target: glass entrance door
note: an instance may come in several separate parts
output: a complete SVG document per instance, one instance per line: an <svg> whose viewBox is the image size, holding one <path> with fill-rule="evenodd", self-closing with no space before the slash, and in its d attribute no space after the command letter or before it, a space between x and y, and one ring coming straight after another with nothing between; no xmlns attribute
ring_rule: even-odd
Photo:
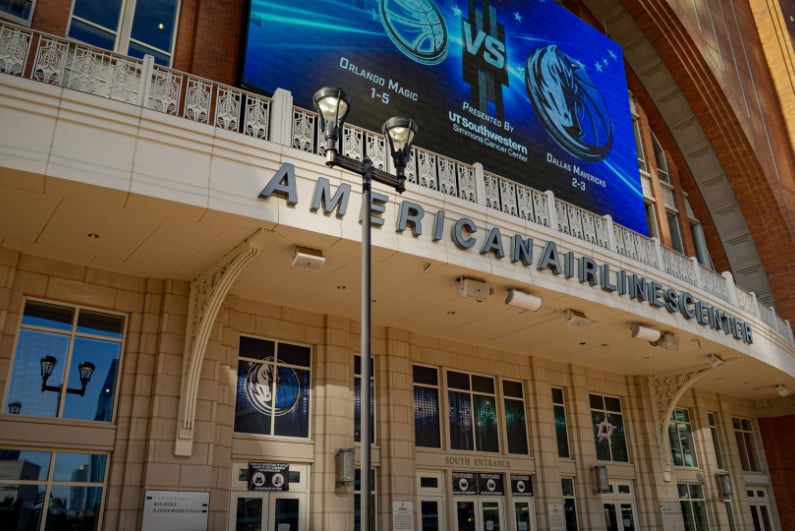
<svg viewBox="0 0 795 531"><path fill-rule="evenodd" d="M535 520L534 507L529 501L514 501L514 508L515 526L516 531L535 531Z"/></svg>
<svg viewBox="0 0 795 531"><path fill-rule="evenodd" d="M243 493L233 492L232 499L229 530L238 531L306 531L307 527L306 522L302 522L302 504L306 503L304 494L272 493Z"/></svg>
<svg viewBox="0 0 795 531"><path fill-rule="evenodd" d="M603 504L607 531L635 531L633 508L631 503L615 503L609 502Z"/></svg>
<svg viewBox="0 0 795 531"><path fill-rule="evenodd" d="M483 497L476 497L478 498L457 499L456 504L456 531L504 531L504 512L502 499Z"/></svg>

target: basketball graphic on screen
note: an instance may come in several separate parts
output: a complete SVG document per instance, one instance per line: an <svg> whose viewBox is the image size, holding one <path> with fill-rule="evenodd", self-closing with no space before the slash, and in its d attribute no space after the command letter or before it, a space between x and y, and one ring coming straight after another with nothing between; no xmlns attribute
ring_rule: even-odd
<svg viewBox="0 0 795 531"><path fill-rule="evenodd" d="M556 45L549 45L535 49L528 57L525 78L526 90L539 120L553 139L565 150L575 157L590 162L599 162L607 156L613 146L613 125L602 95L581 64L571 58Z"/></svg>
<svg viewBox="0 0 795 531"><path fill-rule="evenodd" d="M421 64L432 65L440 63L446 57L448 44L448 34L445 22L441 14L432 1L428 0L380 0L380 17L387 34L394 44L404 55Z"/></svg>

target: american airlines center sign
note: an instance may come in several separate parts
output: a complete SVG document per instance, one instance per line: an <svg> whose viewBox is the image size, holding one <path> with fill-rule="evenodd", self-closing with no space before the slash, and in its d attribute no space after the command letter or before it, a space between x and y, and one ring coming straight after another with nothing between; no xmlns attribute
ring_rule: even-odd
<svg viewBox="0 0 795 531"><path fill-rule="evenodd" d="M558 197L600 214L610 214L615 222L643 234L648 235L621 48L617 44L551 0L366 0L338 1L251 0L242 81L244 86L268 93L280 87L291 91L297 104L311 109L313 93L323 85L339 86L349 94L352 104L349 122L376 131L387 117L399 115L416 118L420 127L419 146L467 163L481 162L486 170L541 190L552 190Z"/></svg>
<svg viewBox="0 0 795 531"><path fill-rule="evenodd" d="M449 220L445 211L428 212L419 204L403 199L397 206L396 231L402 233L408 231L417 238L429 233L428 237L435 243L448 237L462 251L477 249L481 255L502 259L506 258L519 267L531 267L567 278L577 278L581 285L596 288L668 311L730 336L747 344L753 344L753 331L751 326L743 320L698 299L692 293L677 290L623 269L614 269L607 263L600 264L588 256L576 256L574 252L560 250L554 241L543 242L540 252L534 254L535 241L519 233L505 235L498 227L479 229L473 220L463 217L456 220ZM318 177L312 194L310 210L341 218L346 215L352 191L349 183L343 183L334 191L328 178ZM275 195L285 200L288 205L297 205L299 201L295 167L289 163L284 163L257 196L264 201ZM383 226L388 196L373 190L369 212L373 226ZM445 234L445 227L449 227L449 233Z"/></svg>

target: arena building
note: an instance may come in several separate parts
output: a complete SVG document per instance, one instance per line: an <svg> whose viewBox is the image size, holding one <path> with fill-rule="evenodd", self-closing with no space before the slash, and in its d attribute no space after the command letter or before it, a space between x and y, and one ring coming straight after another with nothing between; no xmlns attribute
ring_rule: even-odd
<svg viewBox="0 0 795 531"><path fill-rule="evenodd" d="M330 2L159 0L0 0L0 505L1 529L212 530L239 529L291 531L363 529L440 531L619 530L795 530L795 339L790 325L795 312L795 8L791 1L397 0ZM407 161L391 155L389 131L380 125L396 115L403 134L418 125ZM342 107L314 106L313 95L342 96L350 98ZM346 123L328 125L320 112L347 110Z"/></svg>

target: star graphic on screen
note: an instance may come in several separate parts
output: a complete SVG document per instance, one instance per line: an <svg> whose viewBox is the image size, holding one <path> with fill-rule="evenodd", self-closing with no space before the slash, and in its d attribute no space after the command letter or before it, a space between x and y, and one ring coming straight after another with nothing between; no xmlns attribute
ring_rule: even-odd
<svg viewBox="0 0 795 531"><path fill-rule="evenodd" d="M614 61L618 59L617 55L611 50L608 50L608 53L609 55Z"/></svg>
<svg viewBox="0 0 795 531"><path fill-rule="evenodd" d="M517 22L521 22L522 21L522 17L520 13L517 10L514 14L514 17Z"/></svg>
<svg viewBox="0 0 795 531"><path fill-rule="evenodd" d="M371 9L371 14L372 18L374 21L379 19L380 18L379 14L375 9Z"/></svg>
<svg viewBox="0 0 795 531"><path fill-rule="evenodd" d="M604 440L610 442L612 437L612 435L616 428L617 427L608 422L606 416L601 422L594 425L597 429L597 441L600 442Z"/></svg>
<svg viewBox="0 0 795 531"><path fill-rule="evenodd" d="M454 15L459 17L462 15L462 11L457 5L453 7L453 11Z"/></svg>
<svg viewBox="0 0 795 531"><path fill-rule="evenodd" d="M598 72L602 72L603 68L600 62L597 62L593 64L595 68Z"/></svg>

